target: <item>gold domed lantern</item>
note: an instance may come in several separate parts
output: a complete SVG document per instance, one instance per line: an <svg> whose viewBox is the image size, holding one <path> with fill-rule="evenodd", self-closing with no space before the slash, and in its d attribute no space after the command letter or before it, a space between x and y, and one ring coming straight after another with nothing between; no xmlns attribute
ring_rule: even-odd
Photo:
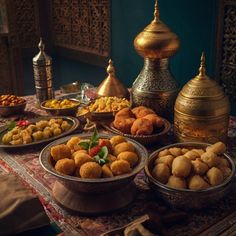
<svg viewBox="0 0 236 236"><path fill-rule="evenodd" d="M134 41L134 46L138 54L144 57L144 67L134 82L132 88L131 97L132 95L132 106L144 105L153 109L160 115L169 119L173 119L173 113L174 103L179 90L177 82L174 79L169 69L168 62L168 58L174 55L180 46L180 42L176 34L174 33L159 19L159 14L158 4L156 0L154 15L154 19L142 32L138 34Z"/></svg>
<svg viewBox="0 0 236 236"><path fill-rule="evenodd" d="M129 98L129 92L127 88L116 78L115 71L112 60L110 58L109 62L109 66L108 64L107 71L108 75L106 79L98 86L97 91L97 96L100 97L105 96L110 97L115 96L121 98Z"/></svg>
<svg viewBox="0 0 236 236"><path fill-rule="evenodd" d="M174 129L176 137L180 142L192 141L196 141L213 143L220 140L226 143L228 129L230 109L230 105L228 97L224 93L222 88L213 80L208 77L205 72L205 56L203 52L201 58L201 62L198 75L187 83L182 89L177 97L174 109Z"/></svg>

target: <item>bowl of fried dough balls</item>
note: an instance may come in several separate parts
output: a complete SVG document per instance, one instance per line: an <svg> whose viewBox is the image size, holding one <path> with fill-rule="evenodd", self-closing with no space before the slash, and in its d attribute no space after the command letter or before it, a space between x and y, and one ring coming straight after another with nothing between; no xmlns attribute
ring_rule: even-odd
<svg viewBox="0 0 236 236"><path fill-rule="evenodd" d="M131 138L145 145L153 143L158 141L163 140L164 136L170 131L171 125L167 120L159 116L151 109L147 107L143 106L139 106L134 108L124 108L116 113L114 121L108 126L106 124L105 127L114 133L120 134L126 137Z"/></svg>
<svg viewBox="0 0 236 236"><path fill-rule="evenodd" d="M146 149L140 144L122 136L115 136L108 134L94 132L94 133L79 134L65 137L55 141L50 144L43 149L40 155L40 163L45 170L53 175L68 189L74 192L83 193L101 193L109 191L117 191L117 189L122 188L131 182L139 171L144 168L145 161L148 156Z"/></svg>
<svg viewBox="0 0 236 236"><path fill-rule="evenodd" d="M172 206L177 208L190 209L199 209L207 207L223 198L230 190L235 172L235 165L228 154L226 154L226 147L224 143L220 142L213 144L188 142L186 143L178 143L166 146L152 153L148 159L145 168L145 173L149 181L152 188L157 196L161 198Z"/></svg>

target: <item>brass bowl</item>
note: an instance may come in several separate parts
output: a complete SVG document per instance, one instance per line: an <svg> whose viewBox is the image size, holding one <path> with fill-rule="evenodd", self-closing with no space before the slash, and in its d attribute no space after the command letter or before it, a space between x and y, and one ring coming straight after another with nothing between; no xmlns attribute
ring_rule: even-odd
<svg viewBox="0 0 236 236"><path fill-rule="evenodd" d="M233 161L228 154L224 153L223 156L227 159L230 164L232 172L231 172L230 176L226 178L222 184L205 189L201 190L179 189L171 187L161 183L154 178L151 174L157 154L161 151L168 148L174 147L189 148L187 147L196 148L205 148L210 145L206 143L190 142L184 143L178 143L169 145L161 148L153 152L149 157L146 162L145 167L145 173L150 183L151 188L153 189L156 195L170 205L175 208L188 209L200 209L205 208L217 202L225 196L230 190L233 182L233 178L235 174L235 165Z"/></svg>
<svg viewBox="0 0 236 236"><path fill-rule="evenodd" d="M19 114L24 112L26 105L27 102L25 101L24 103L15 105L13 106L0 106L0 116L6 117L9 116Z"/></svg>
<svg viewBox="0 0 236 236"><path fill-rule="evenodd" d="M41 108L46 111L49 115L54 116L75 116L79 106L80 106L80 102L78 100L74 99L69 99L67 100L73 101L79 103L75 105L74 106L66 108L50 108L45 106L45 104L47 101L42 102L40 105Z"/></svg>
<svg viewBox="0 0 236 236"><path fill-rule="evenodd" d="M110 124L105 124L107 123L101 124L105 127L104 128L112 132L113 133L124 136L124 137L132 139L144 145L148 145L159 142L163 141L170 130L171 129L171 125L170 122L163 118L164 124L163 128L161 128L154 133L149 135L133 135L124 133L115 128L112 121Z"/></svg>
<svg viewBox="0 0 236 236"><path fill-rule="evenodd" d="M53 189L53 196L60 205L67 209L82 213L88 215L95 215L110 212L125 207L134 200L136 189L133 180L138 173L144 168L145 161L148 156L147 150L141 145L133 140L127 139L127 141L133 144L139 157L139 162L137 166L133 168L131 173L109 178L89 179L66 175L58 173L53 166L53 161L50 152L51 147L59 144L66 143L71 137L76 136L83 139L89 139L92 135L92 133L87 133L85 134L78 134L65 137L55 141L46 146L41 152L39 157L40 163L44 170L53 175L60 183L56 182ZM100 138L110 138L114 135L99 133Z"/></svg>
<svg viewBox="0 0 236 236"><path fill-rule="evenodd" d="M76 93L80 92L81 88L80 82L78 81L76 81L65 85L62 85L60 88L63 94L64 93L66 94L71 93Z"/></svg>

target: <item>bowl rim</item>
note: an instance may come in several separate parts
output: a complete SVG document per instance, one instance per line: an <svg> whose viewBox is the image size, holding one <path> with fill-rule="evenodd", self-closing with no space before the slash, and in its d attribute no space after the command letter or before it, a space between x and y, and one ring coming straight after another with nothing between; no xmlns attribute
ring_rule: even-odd
<svg viewBox="0 0 236 236"><path fill-rule="evenodd" d="M53 100L55 99L49 99L44 101L40 103L40 107L45 110L49 110L54 111L58 110L61 111L72 110L78 108L81 104L82 103L78 100L74 98L68 98L68 100L73 101L79 103L71 107L63 108L52 108L44 106L44 104L48 101ZM61 99L60 98L56 98L56 100L64 100L63 98Z"/></svg>
<svg viewBox="0 0 236 236"><path fill-rule="evenodd" d="M9 105L5 106L4 105L0 105L0 108L7 108L5 109L11 108L9 109L14 108L24 106L27 104L27 101L24 99L25 100L24 103L22 103L10 106Z"/></svg>
<svg viewBox="0 0 236 236"><path fill-rule="evenodd" d="M39 158L40 165L42 166L44 170L63 181L70 181L82 183L105 183L117 181L127 179L132 177L139 173L144 167L145 165L146 160L148 157L148 153L145 147L139 143L131 139L127 138L127 141L135 145L135 148L139 150L139 154L141 150L143 155L139 155L140 161L138 165L134 167L131 173L116 176L107 178L100 178L96 179L92 178L82 178L74 176L60 174L60 173L56 171L52 165L50 165L48 159L52 157L46 155L49 150L50 153L50 148L53 146L67 142L71 137L77 136L83 138L87 138L91 137L93 133L91 132L87 132L89 133L83 133L70 135L56 140L52 142L45 147L43 149L40 153ZM116 135L111 134L108 134L100 132L99 135L100 138L110 138Z"/></svg>
<svg viewBox="0 0 236 236"><path fill-rule="evenodd" d="M156 157L157 153L158 153L163 150L168 148L175 147L201 146L205 146L206 147L211 145L213 145L209 143L197 142L178 142L180 143L176 143L168 145L158 149L150 154L146 161L144 169L144 171L150 182L150 180L154 183L159 187L168 191L173 192L193 193L198 194L204 193L216 190L227 185L231 182L234 177L235 173L235 164L234 162L228 153L223 153L222 155L230 162L231 166L231 173L221 184L204 189L201 190L185 189L170 187L156 180L152 175L149 170L149 165L152 160Z"/></svg>

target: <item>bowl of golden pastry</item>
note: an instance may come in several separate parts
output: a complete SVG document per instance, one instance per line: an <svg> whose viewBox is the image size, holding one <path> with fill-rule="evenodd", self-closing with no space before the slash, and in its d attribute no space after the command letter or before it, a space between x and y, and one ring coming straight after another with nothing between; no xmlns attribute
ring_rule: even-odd
<svg viewBox="0 0 236 236"><path fill-rule="evenodd" d="M19 114L23 112L26 106L26 100L20 97L14 95L10 95L9 94L5 95L0 95L0 116L6 117L12 115Z"/></svg>
<svg viewBox="0 0 236 236"><path fill-rule="evenodd" d="M79 106L80 106L80 102L78 100L74 99L50 99L52 100L47 100L41 103L41 108L45 110L49 115L56 116L75 116Z"/></svg>
<svg viewBox="0 0 236 236"><path fill-rule="evenodd" d="M224 143L220 142L211 145L204 143L188 142L186 143L178 143L163 147L152 153L148 159L145 166L145 173L150 183L151 187L154 191L156 195L172 206L177 208L190 209L199 209L207 207L223 198L230 190L235 172L235 165L233 161L226 152L226 147Z"/></svg>
<svg viewBox="0 0 236 236"><path fill-rule="evenodd" d="M56 184L53 194L55 199L65 207L72 210L90 214L105 212L124 207L132 201L134 197L134 185L133 180L137 173L143 169L148 154L145 148L137 142L125 138L121 136L113 136L109 134L105 134L94 132L69 136L55 141L44 148L40 155L40 163L45 170L57 178L60 184ZM65 194L69 195L72 200L66 201L62 198Z"/></svg>

